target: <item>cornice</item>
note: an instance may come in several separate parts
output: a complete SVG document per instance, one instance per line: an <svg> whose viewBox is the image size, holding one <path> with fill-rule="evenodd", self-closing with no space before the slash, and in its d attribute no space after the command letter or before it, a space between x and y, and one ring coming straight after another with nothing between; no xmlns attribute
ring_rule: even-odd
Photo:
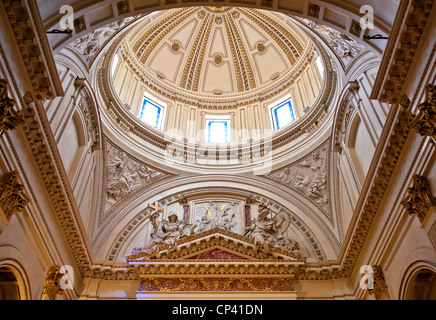
<svg viewBox="0 0 436 320"><path fill-rule="evenodd" d="M30 86L26 90L31 91L38 100L52 99L63 94L63 89L58 75L57 70L41 19L38 7L36 0L20 1L5 0L0 3L7 16L10 29L13 35L13 40L19 53L17 62L19 62L27 72L26 76Z"/></svg>
<svg viewBox="0 0 436 320"><path fill-rule="evenodd" d="M25 105L22 110L22 114L25 121L22 126L26 138L32 152L33 159L38 168L56 214L60 225L78 268L82 274L88 269L93 258L92 250L90 248L84 228L67 178L61 162L59 161L60 157L57 153L57 147L54 141L48 121L45 116L45 112L41 110L40 101L34 100L31 94L27 94L23 97Z"/></svg>
<svg viewBox="0 0 436 320"><path fill-rule="evenodd" d="M371 95L371 99L376 99L381 102L392 103L392 104L399 103L403 96L405 87L408 81L416 75L409 73L411 67L415 62L417 58L416 54L424 38L423 36L429 22L431 22L431 14L435 9L433 0L414 1L410 0L401 1L399 10L385 51L377 78Z"/></svg>

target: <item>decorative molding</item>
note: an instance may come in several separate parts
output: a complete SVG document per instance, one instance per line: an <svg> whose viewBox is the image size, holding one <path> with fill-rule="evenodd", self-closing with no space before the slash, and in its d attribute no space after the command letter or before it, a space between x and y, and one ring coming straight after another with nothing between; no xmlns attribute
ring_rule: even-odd
<svg viewBox="0 0 436 320"><path fill-rule="evenodd" d="M274 171L268 175L266 177L282 184L289 188L293 189L313 203L331 220L331 211L329 183L329 159L330 159L327 142L322 147L308 155L304 158L292 164Z"/></svg>
<svg viewBox="0 0 436 320"><path fill-rule="evenodd" d="M425 97L425 102L421 103L418 107L418 114L411 120L410 127L414 129L421 135L425 137L430 137L433 144L436 146L436 86L430 84L426 86Z"/></svg>
<svg viewBox="0 0 436 320"><path fill-rule="evenodd" d="M416 215L420 222L423 223L432 207L436 206L436 197L433 196L430 184L428 180L424 177L416 174L413 178L413 186L408 189L408 195L406 199L402 203L402 204L406 211L412 216Z"/></svg>
<svg viewBox="0 0 436 320"><path fill-rule="evenodd" d="M56 159L60 159L59 155L54 154L53 148L57 149L50 131L48 121L45 117L45 113L42 109L41 102L35 99L29 91L23 98L25 105L22 111L24 122L22 126L23 130L33 156L33 160L39 170L43 184L46 189L62 231L65 237L74 259L80 272L84 272L90 265L90 249L87 244L85 234L81 231L80 223L76 215L78 211L70 189L69 182L66 182L66 175L61 174L62 164Z"/></svg>
<svg viewBox="0 0 436 320"><path fill-rule="evenodd" d="M180 278L173 278L142 278L139 287L139 293L148 293L152 294L158 292L205 292L209 293L214 292L237 292L245 294L250 293L274 292L277 293L294 293L294 286L292 277L282 278L242 278L228 277Z"/></svg>
<svg viewBox="0 0 436 320"><path fill-rule="evenodd" d="M388 289L383 273L381 266L373 265L371 266L374 272L373 277L373 283L372 288L368 289L370 295L371 295L375 296L376 300L383 300L383 297L388 293Z"/></svg>
<svg viewBox="0 0 436 320"><path fill-rule="evenodd" d="M45 281L42 293L42 300L56 300L57 295L62 294L63 294L63 289L61 289L61 279L64 275L60 273L61 266L57 265L55 266L51 266L47 272Z"/></svg>
<svg viewBox="0 0 436 320"><path fill-rule="evenodd" d="M24 186L19 183L19 175L17 171L13 171L4 175L0 181L0 215L2 218L5 225L9 225L10 220L13 214L17 211L22 211L27 204L29 203L30 199L28 196L23 193Z"/></svg>
<svg viewBox="0 0 436 320"><path fill-rule="evenodd" d="M1 3L7 15L9 24L20 58L15 60L21 64L26 71L26 75L30 85L28 89L32 91L36 99L40 100L51 99L63 95L63 90L48 41L45 30L42 23L38 6L35 0L30 0L26 1L20 0L3 0Z"/></svg>
<svg viewBox="0 0 436 320"><path fill-rule="evenodd" d="M6 80L0 78L0 137L5 131L13 130L21 124L23 123L23 120L19 113L13 109L16 104L14 100L8 96L9 84Z"/></svg>
<svg viewBox="0 0 436 320"><path fill-rule="evenodd" d="M382 102L394 104L399 103L403 96L406 82L416 76L409 71L411 67L417 58L416 54L422 40L422 36L426 27L431 20L430 14L434 6L434 0L424 0L422 1L402 1L397 14L396 23L392 28L382 61L380 70L374 85L374 89L370 98Z"/></svg>

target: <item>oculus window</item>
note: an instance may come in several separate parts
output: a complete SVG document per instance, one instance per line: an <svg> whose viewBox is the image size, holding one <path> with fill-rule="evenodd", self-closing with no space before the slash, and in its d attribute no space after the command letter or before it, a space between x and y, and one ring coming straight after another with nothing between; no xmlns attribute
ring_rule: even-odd
<svg viewBox="0 0 436 320"><path fill-rule="evenodd" d="M291 98L289 98L289 99L277 105L270 107L271 112L271 116L274 130L278 130L286 126L292 122L296 120Z"/></svg>
<svg viewBox="0 0 436 320"><path fill-rule="evenodd" d="M230 123L230 116L206 116L205 131L205 142L221 143L225 143L230 142L231 137L230 134L231 130Z"/></svg>
<svg viewBox="0 0 436 320"><path fill-rule="evenodd" d="M146 96L144 96L142 107L139 116L141 120L153 127L161 130L162 128L165 109L162 105L158 103Z"/></svg>

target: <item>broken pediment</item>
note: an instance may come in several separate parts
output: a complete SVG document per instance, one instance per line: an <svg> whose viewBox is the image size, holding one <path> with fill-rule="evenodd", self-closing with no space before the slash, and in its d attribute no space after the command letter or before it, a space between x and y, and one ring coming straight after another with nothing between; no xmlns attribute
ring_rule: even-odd
<svg viewBox="0 0 436 320"><path fill-rule="evenodd" d="M288 263L294 265L303 265L306 261L306 257L302 256L299 252L294 252L278 246L263 245L255 244L253 239L219 228L210 230L183 238L178 241L176 247L171 250L162 250L150 256L145 253L140 251L126 257L129 264L151 264L155 262L164 260L169 263L184 263L212 262L216 264L220 262L227 263L245 263L254 262L258 263L267 262L279 262Z"/></svg>

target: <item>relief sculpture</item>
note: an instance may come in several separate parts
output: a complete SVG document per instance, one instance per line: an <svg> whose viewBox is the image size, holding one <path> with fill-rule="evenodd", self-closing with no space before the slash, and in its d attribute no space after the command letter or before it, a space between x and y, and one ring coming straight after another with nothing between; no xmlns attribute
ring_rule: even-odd
<svg viewBox="0 0 436 320"><path fill-rule="evenodd" d="M279 247L289 251L300 253L300 246L295 240L287 239L284 234L289 224L286 217L286 214L278 214L272 217L272 211L264 205L262 203L259 207L259 215L257 219L253 220L249 226L245 230L245 236L253 239L256 246L261 247L267 251L274 247Z"/></svg>
<svg viewBox="0 0 436 320"><path fill-rule="evenodd" d="M325 148L316 152L309 157L293 166L285 168L271 174L270 177L283 183L292 188L297 190L322 207L326 206L328 201L327 178L326 155Z"/></svg>
<svg viewBox="0 0 436 320"><path fill-rule="evenodd" d="M107 189L107 198L110 199L119 200L142 186L147 185L158 178L163 176L163 173L150 168L145 165L133 160L128 157L126 153L115 148L111 147L108 152L107 169L108 180Z"/></svg>

